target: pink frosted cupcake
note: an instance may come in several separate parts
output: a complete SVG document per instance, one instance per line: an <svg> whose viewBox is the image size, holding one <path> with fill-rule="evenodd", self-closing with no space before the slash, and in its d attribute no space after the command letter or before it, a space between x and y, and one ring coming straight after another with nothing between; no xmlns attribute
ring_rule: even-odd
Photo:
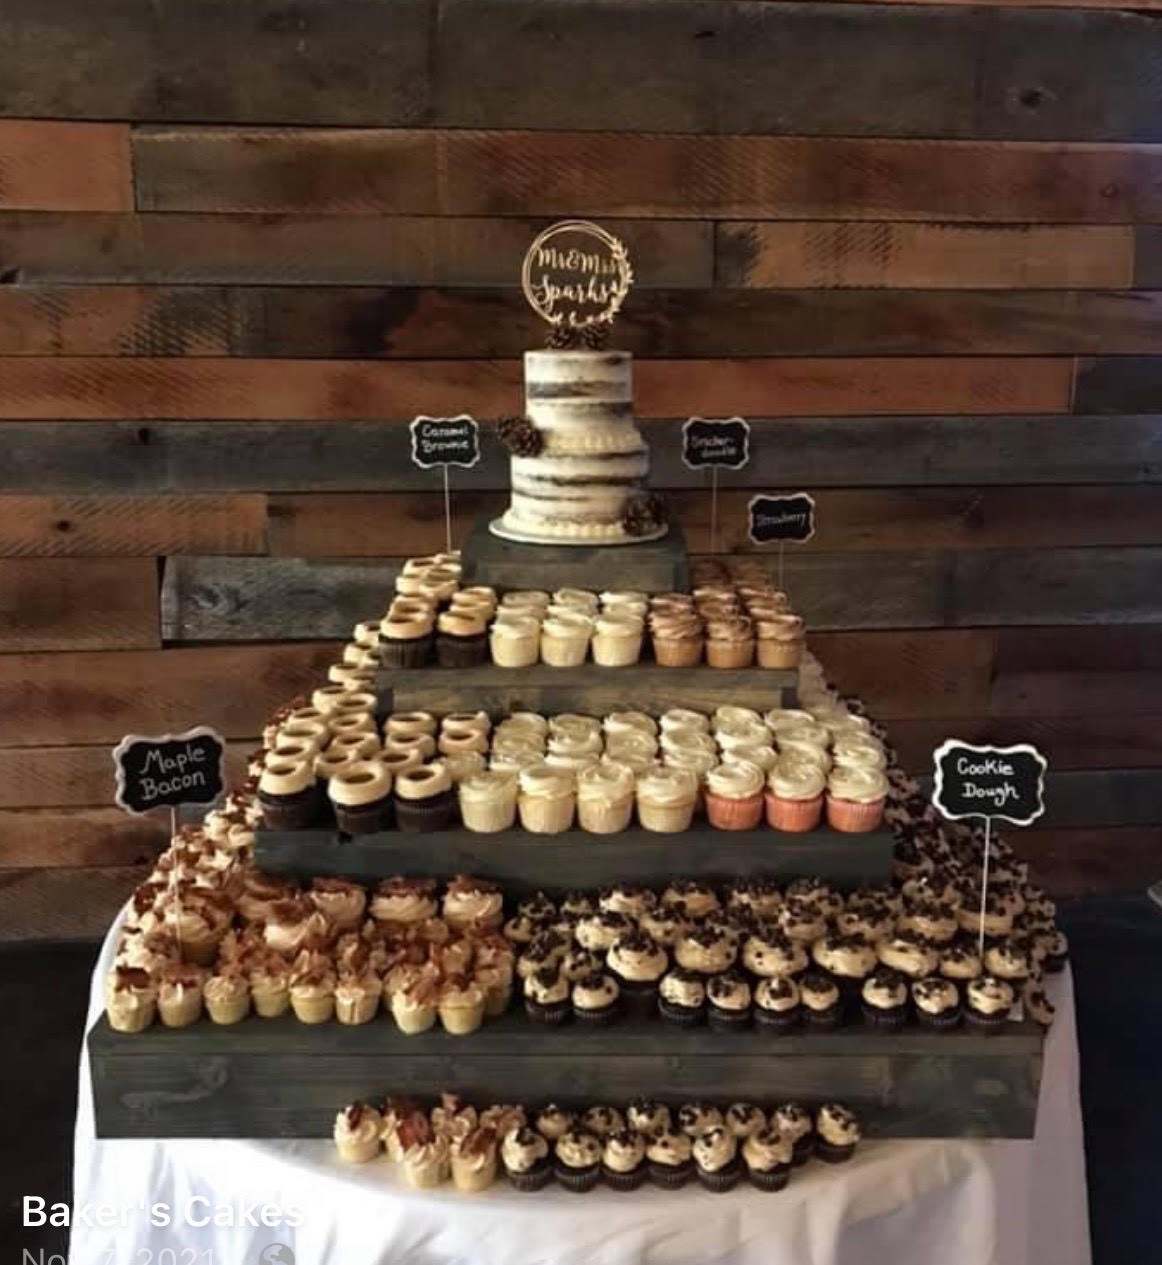
<svg viewBox="0 0 1162 1265"><path fill-rule="evenodd" d="M827 781L826 806L827 823L835 830L847 833L861 833L875 830L881 825L888 785L883 773L874 768L855 766L837 766L832 769Z"/></svg>
<svg viewBox="0 0 1162 1265"><path fill-rule="evenodd" d="M779 759L768 775L767 788L765 800L767 821L773 829L797 833L808 832L816 829L822 818L826 780L824 773L813 763L784 757Z"/></svg>
<svg viewBox="0 0 1162 1265"><path fill-rule="evenodd" d="M764 802L764 777L760 768L745 761L719 764L706 775L705 805L708 821L716 828L727 830L750 830L758 826L762 818Z"/></svg>

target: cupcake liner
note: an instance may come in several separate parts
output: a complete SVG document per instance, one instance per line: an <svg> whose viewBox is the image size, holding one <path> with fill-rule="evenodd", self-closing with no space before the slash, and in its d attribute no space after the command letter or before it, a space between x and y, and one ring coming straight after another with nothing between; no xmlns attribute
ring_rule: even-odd
<svg viewBox="0 0 1162 1265"><path fill-rule="evenodd" d="M696 667L702 662L705 642L703 638L669 639L661 639L654 637L652 641L654 657L659 666L672 667Z"/></svg>
<svg viewBox="0 0 1162 1265"><path fill-rule="evenodd" d="M738 1032L749 1028L751 1021L751 1010L749 1006L745 1010L735 1011L729 1011L718 1007L712 1002L708 1002L708 1023L712 1030L724 1032Z"/></svg>
<svg viewBox="0 0 1162 1265"><path fill-rule="evenodd" d="M677 1165L665 1165L649 1160L647 1164L649 1178L654 1185L662 1189L671 1190L678 1189L687 1184L693 1174L694 1165L692 1160L687 1160Z"/></svg>
<svg viewBox="0 0 1162 1265"><path fill-rule="evenodd" d="M766 820L771 827L777 830L793 833L805 833L815 830L821 822L823 811L823 793L810 800L792 800L780 797L768 790L765 795Z"/></svg>
<svg viewBox="0 0 1162 1265"><path fill-rule="evenodd" d="M486 803L460 801L460 818L465 828L478 833L497 833L513 829L516 821L516 800L514 796L502 801Z"/></svg>
<svg viewBox="0 0 1162 1265"><path fill-rule="evenodd" d="M411 639L389 640L381 636L379 646L381 660L385 668L411 669L427 666L432 659L435 637L431 633L423 637Z"/></svg>
<svg viewBox="0 0 1162 1265"><path fill-rule="evenodd" d="M605 1185L615 1191L630 1192L638 1189L644 1185L648 1176L648 1171L644 1160L634 1169L629 1172L619 1172L610 1169L603 1164L601 1166L601 1175Z"/></svg>
<svg viewBox="0 0 1162 1265"><path fill-rule="evenodd" d="M817 1029L830 1029L840 1026L843 1020L843 1008L839 1002L821 1011L813 1010L807 1007L803 1007L804 1018L808 1026Z"/></svg>
<svg viewBox="0 0 1162 1265"><path fill-rule="evenodd" d="M553 797L521 795L518 800L518 811L522 828L534 833L555 834L569 829L573 822L575 807L575 797L571 792L568 796Z"/></svg>
<svg viewBox="0 0 1162 1265"><path fill-rule="evenodd" d="M1000 1033L1005 1027L1010 1019L1008 1013L985 1015L968 1006L964 1010L964 1017L966 1024L982 1034L993 1034Z"/></svg>
<svg viewBox="0 0 1162 1265"><path fill-rule="evenodd" d="M634 806L634 797L632 793L620 801L609 803L589 800L579 796L577 803L577 821L580 828L591 833L606 834L619 833L628 827L632 818Z"/></svg>
<svg viewBox="0 0 1162 1265"><path fill-rule="evenodd" d="M625 1008L632 1015L643 1017L651 1017L657 1010L659 998L658 981L625 981L615 974L621 988L621 998Z"/></svg>
<svg viewBox="0 0 1162 1265"><path fill-rule="evenodd" d="M441 1023L445 1031L454 1036L468 1035L480 1028L484 1018L485 1008L483 1000L479 1006L440 1006L439 1015Z"/></svg>
<svg viewBox="0 0 1162 1265"><path fill-rule="evenodd" d="M707 640L705 649L707 665L712 668L733 669L745 668L752 664L754 656L754 641L722 641L711 638Z"/></svg>
<svg viewBox="0 0 1162 1265"><path fill-rule="evenodd" d="M226 1001L215 1001L207 999L205 1005L207 1014L211 1021L217 1024L225 1026L240 1022L250 1012L251 1002L250 994L247 994L240 998L232 998Z"/></svg>
<svg viewBox="0 0 1162 1265"><path fill-rule="evenodd" d="M489 660L488 638L485 632L466 637L458 637L441 634L437 635L435 645L436 660L439 666L450 668L466 668L486 664Z"/></svg>
<svg viewBox="0 0 1162 1265"><path fill-rule="evenodd" d="M663 998L659 998L658 1005L658 1010L663 1019L670 1023L683 1027L693 1027L702 1023L704 1016L704 1008L693 1009L686 1007L677 1006Z"/></svg>
<svg viewBox="0 0 1162 1265"><path fill-rule="evenodd" d="M792 1163L793 1167L800 1167L804 1165L811 1159L815 1152L816 1142L816 1135L812 1132L802 1136L793 1143Z"/></svg>
<svg viewBox="0 0 1162 1265"><path fill-rule="evenodd" d="M584 1193L590 1191L597 1185L601 1175L601 1167L598 1163L583 1169L573 1168L563 1165L558 1161L553 1168L558 1182L563 1188L574 1193Z"/></svg>
<svg viewBox="0 0 1162 1265"><path fill-rule="evenodd" d="M435 1005L411 1008L406 1011L399 1011L393 1006L392 1015L400 1031L405 1035L416 1035L429 1030L434 1026L438 1015L438 1009Z"/></svg>
<svg viewBox="0 0 1162 1265"><path fill-rule="evenodd" d="M772 1193L782 1190L789 1184L792 1165L780 1165L770 1170L763 1170L747 1169L747 1176L750 1184L761 1191Z"/></svg>
<svg viewBox="0 0 1162 1265"><path fill-rule="evenodd" d="M393 793L394 808L397 825L401 831L413 833L430 833L446 829L451 822L454 803L453 793L450 789L425 799L413 800L401 799Z"/></svg>
<svg viewBox="0 0 1162 1265"><path fill-rule="evenodd" d="M495 1158L482 1169L469 1168L461 1165L453 1158L451 1162L451 1173L453 1184L457 1190L467 1193L476 1193L484 1190L494 1183L497 1171L497 1163Z"/></svg>
<svg viewBox="0 0 1162 1265"><path fill-rule="evenodd" d="M556 637L542 632L540 643L541 660L548 666L563 667L577 667L585 663L589 646L589 639L586 635L570 637Z"/></svg>
<svg viewBox="0 0 1162 1265"><path fill-rule="evenodd" d="M733 1189L738 1183L742 1175L742 1166L740 1161L737 1157L723 1168L714 1172L708 1172L696 1166L696 1173L699 1181L703 1188L714 1193L725 1193Z"/></svg>
<svg viewBox="0 0 1162 1265"><path fill-rule="evenodd" d="M381 832L391 828L394 816L391 792L376 802L356 806L334 805L334 813L338 830L349 835L357 835Z"/></svg>
<svg viewBox="0 0 1162 1265"><path fill-rule="evenodd" d="M369 998L361 999L353 1003L343 1003L336 999L335 1016L338 1022L347 1026L357 1026L371 1021L377 1013L379 1002L379 996L377 992Z"/></svg>
<svg viewBox="0 0 1162 1265"><path fill-rule="evenodd" d="M566 999L558 1003L546 1004L538 1003L526 997L525 1007L528 1017L535 1022L550 1026L558 1026L567 1022L571 1016L572 1012L570 1001Z"/></svg>
<svg viewBox="0 0 1162 1265"><path fill-rule="evenodd" d="M1059 974L1063 971L1068 959L1068 955L1048 955L1042 961L1041 966L1044 973L1049 974Z"/></svg>
<svg viewBox="0 0 1162 1265"><path fill-rule="evenodd" d="M292 795L284 796L272 796L259 793L259 801L262 809L264 825L268 830L304 830L310 828L325 815L326 801L320 787L316 784Z"/></svg>
<svg viewBox="0 0 1162 1265"><path fill-rule="evenodd" d="M754 1019L755 1025L759 1030L774 1035L782 1035L792 1032L799 1025L801 1018L801 1007L797 1006L789 1011L780 1012L765 1010L756 1006L754 1012Z"/></svg>
<svg viewBox="0 0 1162 1265"><path fill-rule="evenodd" d="M539 634L532 634L526 637L493 637L490 643L491 661L496 666L507 668L521 668L535 665L539 661L540 647Z"/></svg>
<svg viewBox="0 0 1162 1265"><path fill-rule="evenodd" d="M759 667L774 669L789 669L798 667L801 663L805 644L803 639L782 641L771 638L759 638L756 643L756 661Z"/></svg>
<svg viewBox="0 0 1162 1265"><path fill-rule="evenodd" d="M638 635L630 637L607 637L596 633L591 642L592 655L595 665L607 667L616 667L631 666L637 664L640 658L642 643L642 636Z"/></svg>
<svg viewBox="0 0 1162 1265"><path fill-rule="evenodd" d="M163 1026L173 1028L185 1027L194 1024L202 1017L203 999L198 991L189 990L180 1000L168 1001L158 1000L156 1006L158 1018Z"/></svg>
<svg viewBox="0 0 1162 1265"><path fill-rule="evenodd" d="M734 799L711 793L707 791L705 795L706 814L710 824L717 829L739 831L757 828L762 818L765 797L761 791L743 799Z"/></svg>
<svg viewBox="0 0 1162 1265"><path fill-rule="evenodd" d="M337 1150L339 1158L345 1163L356 1164L369 1162L377 1158L380 1152L380 1141L377 1136L369 1140L350 1140L337 1142Z"/></svg>
<svg viewBox="0 0 1162 1265"><path fill-rule="evenodd" d="M253 990L252 997L254 1011L260 1017L266 1019L279 1017L287 1012L290 1005L289 989L281 989L276 991L264 990Z"/></svg>
<svg viewBox="0 0 1162 1265"><path fill-rule="evenodd" d="M637 801L637 814L640 825L647 830L666 833L679 833L688 829L692 820L694 808L694 801L680 804L655 804L639 797Z"/></svg>
<svg viewBox="0 0 1162 1265"><path fill-rule="evenodd" d="M578 1008L574 1004L573 1011L574 1018L583 1024L591 1026L605 1026L612 1023L619 1018L619 1007L615 1002L598 1010Z"/></svg>
<svg viewBox="0 0 1162 1265"><path fill-rule="evenodd" d="M506 1175L510 1183L516 1190L524 1192L532 1192L542 1190L552 1182L554 1175L553 1165L549 1159L545 1157L526 1172L516 1172L506 1171Z"/></svg>
<svg viewBox="0 0 1162 1265"><path fill-rule="evenodd" d="M814 1151L815 1157L825 1163L834 1164L844 1163L851 1159L855 1151L855 1143L839 1146L830 1143L817 1136Z"/></svg>
<svg viewBox="0 0 1162 1265"><path fill-rule="evenodd" d="M917 1021L923 1027L940 1031L950 1031L960 1024L962 1017L962 1010L958 1005L949 1010L938 1014L931 1014L921 1009L916 1010Z"/></svg>
<svg viewBox="0 0 1162 1265"><path fill-rule="evenodd" d="M291 1006L298 1021L305 1024L317 1025L330 1022L334 1015L334 997L332 993L324 997L313 997L301 999L295 999L292 991L291 998Z"/></svg>
<svg viewBox="0 0 1162 1265"><path fill-rule="evenodd" d="M897 1031L905 1025L907 1018L907 1006L903 1005L886 1009L872 1006L865 1002L862 1006L862 1012L865 1022L869 1027L881 1031Z"/></svg>
<svg viewBox="0 0 1162 1265"><path fill-rule="evenodd" d="M826 817L828 825L834 830L844 833L863 833L876 830L882 823L885 799L881 798L866 804L840 798L826 794Z"/></svg>

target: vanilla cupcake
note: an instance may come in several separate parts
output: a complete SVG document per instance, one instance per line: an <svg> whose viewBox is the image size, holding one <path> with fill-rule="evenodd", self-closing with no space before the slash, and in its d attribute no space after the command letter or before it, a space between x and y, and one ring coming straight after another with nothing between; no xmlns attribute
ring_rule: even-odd
<svg viewBox="0 0 1162 1265"><path fill-rule="evenodd" d="M359 973L341 975L335 988L335 1016L339 1023L350 1026L355 1026L370 1022L377 1013L382 992L382 984L377 974L369 968Z"/></svg>
<svg viewBox="0 0 1162 1265"><path fill-rule="evenodd" d="M577 774L577 815L580 828L594 833L607 834L625 830L628 826L632 816L635 798L635 782L633 772L626 765L602 761L583 769Z"/></svg>
<svg viewBox="0 0 1162 1265"><path fill-rule="evenodd" d="M822 818L826 777L816 764L783 755L768 773L765 801L767 822L773 829L798 833L811 831L817 828Z"/></svg>
<svg viewBox="0 0 1162 1265"><path fill-rule="evenodd" d="M388 829L392 818L392 777L383 764L373 759L347 761L336 769L328 784L328 793L339 829L345 833L355 835L374 833Z"/></svg>
<svg viewBox="0 0 1162 1265"><path fill-rule="evenodd" d="M759 824L763 812L765 779L762 770L746 761L715 766L706 776L705 803L708 820L715 828L729 830L751 830Z"/></svg>
<svg viewBox="0 0 1162 1265"><path fill-rule="evenodd" d="M455 878L447 885L442 904L442 915L446 923L456 932L477 934L499 931L503 923L503 899L500 889L494 884L483 880L460 875Z"/></svg>
<svg viewBox="0 0 1162 1265"><path fill-rule="evenodd" d="M438 1006L440 1020L445 1030L451 1035L467 1035L481 1027L485 1012L485 992L475 980L461 976L454 976L445 980L441 987Z"/></svg>
<svg viewBox="0 0 1162 1265"><path fill-rule="evenodd" d="M361 1104L353 1104L338 1114L334 1123L333 1136L340 1159L347 1163L366 1163L376 1158L380 1154L383 1122L378 1112L372 1108Z"/></svg>
<svg viewBox="0 0 1162 1265"><path fill-rule="evenodd" d="M843 765L832 769L828 779L826 798L826 813L828 823L833 829L848 833L861 833L877 829L882 822L888 783L882 772L871 767Z"/></svg>
<svg viewBox="0 0 1162 1265"><path fill-rule="evenodd" d="M803 620L792 614L771 614L755 620L756 658L759 666L766 668L783 669L795 668L800 664L805 646L805 634Z"/></svg>
<svg viewBox="0 0 1162 1265"><path fill-rule="evenodd" d="M540 652L543 662L550 666L563 667L574 667L582 665L586 660L593 629L593 621L586 613L566 611L561 614L547 615L541 626Z"/></svg>
<svg viewBox="0 0 1162 1265"><path fill-rule="evenodd" d="M461 782L458 789L461 819L468 830L485 833L494 833L511 829L515 824L517 808L518 780L514 775L493 770L488 770L474 775Z"/></svg>
<svg viewBox="0 0 1162 1265"><path fill-rule="evenodd" d="M646 771L636 779L636 803L639 823L647 830L674 833L689 829L698 797L698 781L696 775L689 770L671 767L664 767Z"/></svg>
<svg viewBox="0 0 1162 1265"><path fill-rule="evenodd" d="M712 668L744 668L750 666L754 658L755 640L753 624L749 618L741 616L706 620L706 662Z"/></svg>
<svg viewBox="0 0 1162 1265"><path fill-rule="evenodd" d="M396 819L399 829L410 832L429 833L447 828L451 820L454 803L454 796L451 780L443 764L430 764L406 770L396 776L393 790Z"/></svg>
<svg viewBox="0 0 1162 1265"><path fill-rule="evenodd" d="M556 768L543 762L530 765L520 771L517 803L522 828L536 833L555 834L568 830L572 824L576 805L575 777L570 771Z"/></svg>
<svg viewBox="0 0 1162 1265"><path fill-rule="evenodd" d="M203 998L206 1011L212 1022L222 1025L230 1025L241 1021L249 1013L251 1005L251 994L248 980L240 968L222 966L204 983Z"/></svg>
<svg viewBox="0 0 1162 1265"><path fill-rule="evenodd" d="M594 624L591 645L594 662L598 665L608 667L630 666L638 662L641 650L644 626L641 618L628 611L613 610L598 616Z"/></svg>
<svg viewBox="0 0 1162 1265"><path fill-rule="evenodd" d="M201 1018L203 1007L203 991L207 972L201 968L180 963L173 963L162 967L157 974L157 1014L165 1027L185 1027L197 1022Z"/></svg>

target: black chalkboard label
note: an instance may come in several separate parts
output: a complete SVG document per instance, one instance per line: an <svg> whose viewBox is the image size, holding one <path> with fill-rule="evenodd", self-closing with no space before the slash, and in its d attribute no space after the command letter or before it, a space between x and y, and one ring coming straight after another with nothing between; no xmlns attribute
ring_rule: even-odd
<svg viewBox="0 0 1162 1265"><path fill-rule="evenodd" d="M474 466L480 459L479 431L477 422L467 414L450 418L416 417L411 424L412 462L421 468L456 465L467 468Z"/></svg>
<svg viewBox="0 0 1162 1265"><path fill-rule="evenodd" d="M1024 744L1006 747L976 746L950 739L934 752L935 776L933 803L946 818L985 817L1004 820L1016 825L1028 825L1044 813L1043 790L1047 761L1033 746Z"/></svg>
<svg viewBox="0 0 1162 1265"><path fill-rule="evenodd" d="M689 469L715 467L739 470L749 463L750 425L742 418L715 420L693 417L684 422L682 436L682 460Z"/></svg>
<svg viewBox="0 0 1162 1265"><path fill-rule="evenodd" d="M774 496L760 495L751 498L748 507L749 524L748 529L750 539L755 543L767 543L779 541L805 542L813 536L815 501L808 493L800 492L786 496Z"/></svg>
<svg viewBox="0 0 1162 1265"><path fill-rule="evenodd" d="M153 809L193 803L202 804L214 802L224 791L223 760L225 745L220 735L206 727L198 727L181 734L156 737L127 735L112 753L116 768L116 803L130 813L141 814Z"/></svg>

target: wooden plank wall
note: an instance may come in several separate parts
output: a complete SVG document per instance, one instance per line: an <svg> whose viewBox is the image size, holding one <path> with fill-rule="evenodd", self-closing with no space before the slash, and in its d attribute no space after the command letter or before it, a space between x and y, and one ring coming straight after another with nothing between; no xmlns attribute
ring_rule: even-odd
<svg viewBox="0 0 1162 1265"><path fill-rule="evenodd" d="M42 932L67 905L71 929L95 925L164 832L111 809L108 747L126 731L215 723L243 753L269 709L312 679L354 619L378 612L400 556L442 544L438 479L407 464L406 422L418 411L499 415L520 407L520 352L543 336L515 286L522 252L536 230L560 215L596 216L628 241L639 277L617 335L637 359L637 410L652 441L654 467L698 554L711 549L707 482L678 461L678 425L689 414L753 418L753 466L723 480L721 550L745 554L744 506L751 489L810 488L819 498L819 535L786 558L786 578L836 676L891 720L910 765L920 770L942 736L1037 740L1053 761L1052 814L1022 842L1058 892L1158 877L1162 859L1162 224L1162 30L1149 0L1135 6L786 4L771 0L264 0L238 6L198 0L8 0L0 14L0 916L10 935ZM492 441L479 468L456 476L456 530L503 500L507 464Z"/></svg>

